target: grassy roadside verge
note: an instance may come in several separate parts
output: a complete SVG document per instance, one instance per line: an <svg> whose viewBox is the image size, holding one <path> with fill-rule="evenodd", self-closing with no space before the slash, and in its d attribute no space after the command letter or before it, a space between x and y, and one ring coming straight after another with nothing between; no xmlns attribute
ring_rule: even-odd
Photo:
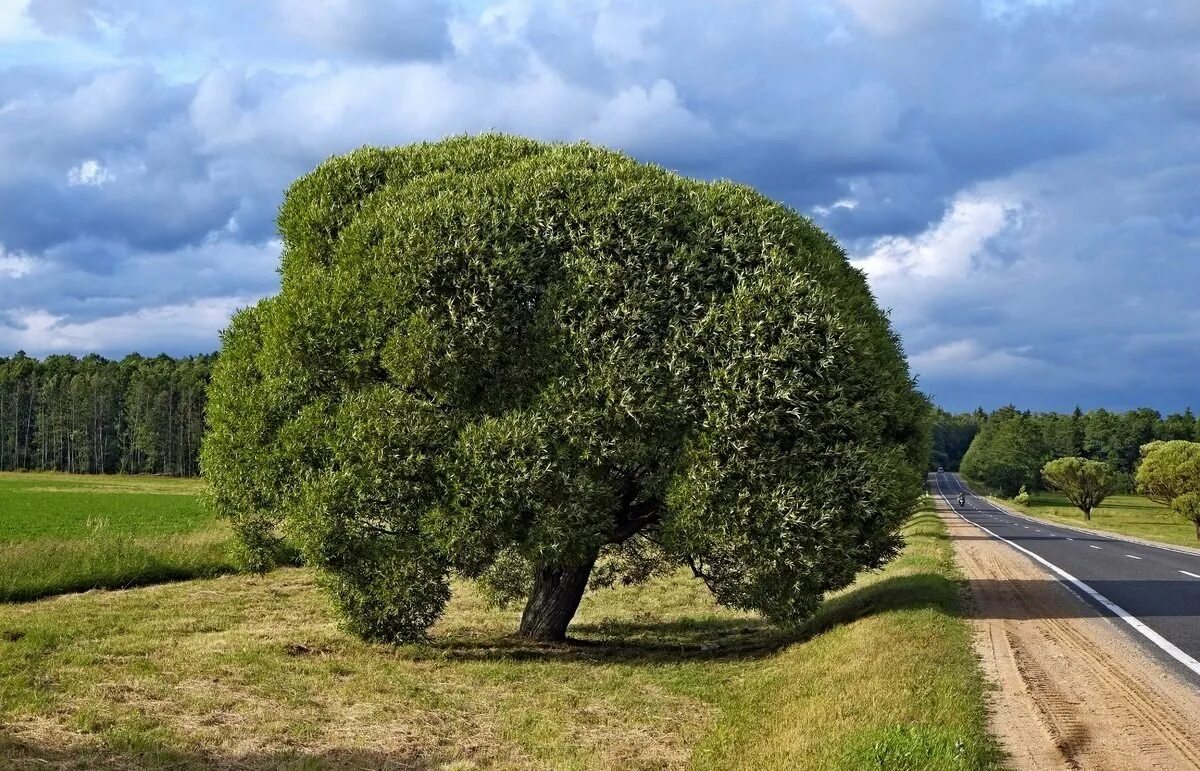
<svg viewBox="0 0 1200 771"><path fill-rule="evenodd" d="M510 638L517 613L488 610L470 586L460 585L431 642L397 648L363 643L340 632L308 570L287 568L262 577L240 575L0 607L0 754L14 767L318 768L589 769L599 768L792 769L980 769L994 766L998 752L986 732L983 690L966 622L960 617L961 587L943 525L926 511L908 525L909 546L898 560L831 599L806 631L785 634L751 615L716 607L700 584L682 574L645 586L601 591L587 598L572 632L587 644L535 648Z"/></svg>
<svg viewBox="0 0 1200 771"><path fill-rule="evenodd" d="M985 684L974 656L969 625L962 617L962 582L943 523L929 510L919 513L906 528L907 547L901 557L879 573L865 576L850 590L832 598L812 624L825 632L782 652L749 679L696 750L694 769L985 769L999 764L999 751L986 729Z"/></svg>
<svg viewBox="0 0 1200 771"><path fill-rule="evenodd" d="M1107 498L1101 506L1093 510L1090 522L1084 519L1081 511L1073 506L1062 495L1052 492L1040 491L1031 494L1029 505L1021 505L1009 500L992 497L993 502L1035 518L1085 529L1130 536L1172 545L1200 548L1194 525L1171 510L1140 496L1130 495L1118 495Z"/></svg>

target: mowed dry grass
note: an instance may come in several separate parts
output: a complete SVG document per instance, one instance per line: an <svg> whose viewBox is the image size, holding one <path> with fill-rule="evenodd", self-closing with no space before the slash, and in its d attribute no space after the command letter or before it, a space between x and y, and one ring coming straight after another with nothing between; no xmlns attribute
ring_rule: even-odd
<svg viewBox="0 0 1200 771"><path fill-rule="evenodd" d="M95 592L0 608L0 757L13 768L418 768L585 769L614 768L986 768L995 762L995 748L986 734L982 688L965 622L956 616L961 593L941 524L924 514L910 525L910 546L901 559L836 597L805 631L785 634L751 615L717 608L702 585L681 574L646 586L601 591L586 599L572 632L581 642L565 646L531 647L509 637L518 613L487 609L470 585L458 585L451 606L427 643L397 647L367 644L341 632L310 570L284 569L266 576L232 576L116 592Z"/></svg>

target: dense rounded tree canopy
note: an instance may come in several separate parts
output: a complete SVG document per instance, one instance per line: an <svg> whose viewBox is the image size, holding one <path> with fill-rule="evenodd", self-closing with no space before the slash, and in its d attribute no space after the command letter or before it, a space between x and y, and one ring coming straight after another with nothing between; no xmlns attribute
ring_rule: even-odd
<svg viewBox="0 0 1200 771"><path fill-rule="evenodd" d="M226 331L214 376L202 462L215 508L230 518L257 567L267 567L287 542L321 573L352 631L382 640L420 637L444 608L452 575L496 580L527 600L521 631L532 638L561 638L598 559L608 580L634 580L669 565L687 565L708 584L718 601L792 624L811 614L825 592L847 585L860 569L882 565L898 548L897 528L918 500L927 453L926 402L915 388L889 324L839 246L805 218L741 185L697 182L587 144L553 145L490 134L392 149L363 149L331 159L290 187L278 219L284 245L281 293L237 314Z"/></svg>
<svg viewBox="0 0 1200 771"><path fill-rule="evenodd" d="M1042 476L1049 488L1060 491L1069 501L1083 512L1086 519L1090 520L1092 511L1114 492L1118 483L1116 472L1108 463L1076 457L1065 457L1050 461L1043 467Z"/></svg>
<svg viewBox="0 0 1200 771"><path fill-rule="evenodd" d="M1142 460L1137 470L1136 477L1138 492L1155 502L1170 505L1177 497L1190 492L1200 492L1200 443L1181 440L1149 442L1142 447Z"/></svg>

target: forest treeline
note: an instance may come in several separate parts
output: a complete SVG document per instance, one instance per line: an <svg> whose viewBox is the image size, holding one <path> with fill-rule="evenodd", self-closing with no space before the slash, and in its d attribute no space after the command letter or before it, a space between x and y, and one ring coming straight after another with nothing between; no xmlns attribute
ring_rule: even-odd
<svg viewBox="0 0 1200 771"><path fill-rule="evenodd" d="M1134 473L1143 445L1156 440L1181 440L1200 441L1200 426L1190 409L1164 417L1155 409L1143 408L1120 412L1097 409L1086 413L1077 408L1072 414L1036 413L1007 406L988 414L980 410L966 414L953 414L939 410L934 419L931 469L942 467L950 471L962 471L967 476L1007 494L1015 493L1023 484L1031 490L1041 486L1041 471L1046 461L1066 457L1077 457L1106 462L1118 473L1122 490L1132 490Z"/></svg>
<svg viewBox="0 0 1200 771"><path fill-rule="evenodd" d="M149 358L134 354L117 361L92 354L81 358L59 354L39 360L20 352L11 357L0 357L0 470L50 470L77 473L146 473L188 476L198 474L198 452L204 429L205 396L214 356L209 354L175 359L165 355Z"/></svg>

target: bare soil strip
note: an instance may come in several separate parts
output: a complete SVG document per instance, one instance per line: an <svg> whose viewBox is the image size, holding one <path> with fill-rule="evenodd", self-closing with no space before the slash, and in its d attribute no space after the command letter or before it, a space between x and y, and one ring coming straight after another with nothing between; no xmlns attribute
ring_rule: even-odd
<svg viewBox="0 0 1200 771"><path fill-rule="evenodd" d="M938 509L947 526L959 564L971 584L976 644L986 676L998 687L992 698L991 726L1017 769L1200 769L1200 728L1193 719L1200 714L1200 692L1148 656L1116 626L1096 612L1033 561L961 519L938 500Z"/></svg>

